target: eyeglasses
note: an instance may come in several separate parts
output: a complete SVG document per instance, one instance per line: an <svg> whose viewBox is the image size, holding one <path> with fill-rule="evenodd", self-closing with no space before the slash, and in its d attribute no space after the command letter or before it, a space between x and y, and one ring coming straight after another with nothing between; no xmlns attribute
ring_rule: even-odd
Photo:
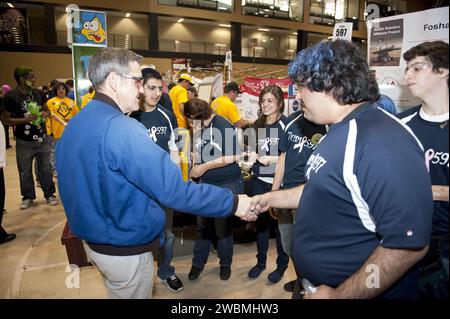
<svg viewBox="0 0 450 319"><path fill-rule="evenodd" d="M431 66L427 63L423 62L418 62L406 67L405 70L405 74L409 72L412 68L413 72L413 73L417 73L421 71L422 70L429 68Z"/></svg>
<svg viewBox="0 0 450 319"><path fill-rule="evenodd" d="M145 85L144 88L149 90L153 92L157 90L161 91L162 93L163 89L163 86L151 86Z"/></svg>
<svg viewBox="0 0 450 319"><path fill-rule="evenodd" d="M117 73L119 76L129 79L133 80L136 87L138 88L142 85L143 77L139 77L133 76L125 75L118 73Z"/></svg>

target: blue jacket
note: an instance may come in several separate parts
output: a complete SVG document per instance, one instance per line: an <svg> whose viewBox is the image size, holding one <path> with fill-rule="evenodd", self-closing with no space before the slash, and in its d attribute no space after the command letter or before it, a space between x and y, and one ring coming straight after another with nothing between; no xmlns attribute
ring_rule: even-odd
<svg viewBox="0 0 450 319"><path fill-rule="evenodd" d="M135 120L124 115L118 107L95 98L70 121L57 145L56 156L59 191L71 231L80 238L98 244L120 246L137 246L149 243L162 233L165 223L165 214L159 204L181 211L194 213L208 217L223 217L234 213L237 201L236 196L231 191L209 185L183 182L179 167L172 162L168 154L151 140L144 126Z"/></svg>

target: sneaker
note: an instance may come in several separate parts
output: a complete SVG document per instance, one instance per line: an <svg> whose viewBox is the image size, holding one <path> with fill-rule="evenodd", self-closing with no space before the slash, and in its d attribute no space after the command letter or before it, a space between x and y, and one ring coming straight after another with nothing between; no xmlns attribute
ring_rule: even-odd
<svg viewBox="0 0 450 319"><path fill-rule="evenodd" d="M33 201L33 199L23 199L21 205L20 204L20 209L23 210L27 209L32 205Z"/></svg>
<svg viewBox="0 0 450 319"><path fill-rule="evenodd" d="M294 290L295 285L296 281L297 280L293 280L288 282L282 286L285 288L283 289L289 292L293 292Z"/></svg>
<svg viewBox="0 0 450 319"><path fill-rule="evenodd" d="M248 273L248 277L252 279L259 277L259 276L262 272L266 268L265 265L260 265L258 264L253 267L252 267Z"/></svg>
<svg viewBox="0 0 450 319"><path fill-rule="evenodd" d="M192 280L196 280L199 276L200 274L203 270L203 268L199 268L193 265L192 265L191 269L188 275L188 279L192 281Z"/></svg>
<svg viewBox="0 0 450 319"><path fill-rule="evenodd" d="M51 196L46 199L47 204L51 206L55 206L58 205L59 202L58 201L55 196Z"/></svg>
<svg viewBox="0 0 450 319"><path fill-rule="evenodd" d="M284 274L284 273L286 269L280 268L277 267L277 269L269 274L268 277L269 282L273 283L274 284L279 282Z"/></svg>
<svg viewBox="0 0 450 319"><path fill-rule="evenodd" d="M184 289L183 284L181 280L180 280L175 274L164 280L160 278L159 279L162 283L166 284L166 285L169 289L170 290L174 292L178 292Z"/></svg>
<svg viewBox="0 0 450 319"><path fill-rule="evenodd" d="M231 267L220 266L220 279L223 280L228 280L230 278L231 274Z"/></svg>

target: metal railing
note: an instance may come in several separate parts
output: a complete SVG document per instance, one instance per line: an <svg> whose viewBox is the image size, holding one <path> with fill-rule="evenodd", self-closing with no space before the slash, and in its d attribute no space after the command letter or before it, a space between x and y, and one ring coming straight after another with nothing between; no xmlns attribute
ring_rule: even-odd
<svg viewBox="0 0 450 319"><path fill-rule="evenodd" d="M108 34L107 42L109 47L123 48L128 49L140 49L144 50L148 49L148 39L146 36L142 36L125 34ZM57 45L67 45L67 30L58 30L57 33Z"/></svg>
<svg viewBox="0 0 450 319"><path fill-rule="evenodd" d="M225 55L225 52L229 49L228 45L209 43L203 42L170 40L159 40L159 51L177 52L196 53L204 54Z"/></svg>

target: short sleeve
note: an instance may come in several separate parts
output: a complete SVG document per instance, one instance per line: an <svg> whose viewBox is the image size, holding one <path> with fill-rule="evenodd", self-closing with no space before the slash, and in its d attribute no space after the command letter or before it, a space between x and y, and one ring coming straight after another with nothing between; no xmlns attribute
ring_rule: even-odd
<svg viewBox="0 0 450 319"><path fill-rule="evenodd" d="M388 248L421 248L429 244L433 210L433 205L430 179L424 163L424 154L412 137L406 133L401 135L391 132L390 141L386 142L379 138L374 142L373 138L369 141L362 139L357 142L354 171L361 189L362 198L366 201L368 210L375 226L375 231L379 237L381 245ZM359 209L360 213L364 211L363 204Z"/></svg>
<svg viewBox="0 0 450 319"><path fill-rule="evenodd" d="M228 110L227 118L231 121L230 122L233 124L241 120L241 118L237 108L236 104L232 103L231 102L227 108Z"/></svg>

